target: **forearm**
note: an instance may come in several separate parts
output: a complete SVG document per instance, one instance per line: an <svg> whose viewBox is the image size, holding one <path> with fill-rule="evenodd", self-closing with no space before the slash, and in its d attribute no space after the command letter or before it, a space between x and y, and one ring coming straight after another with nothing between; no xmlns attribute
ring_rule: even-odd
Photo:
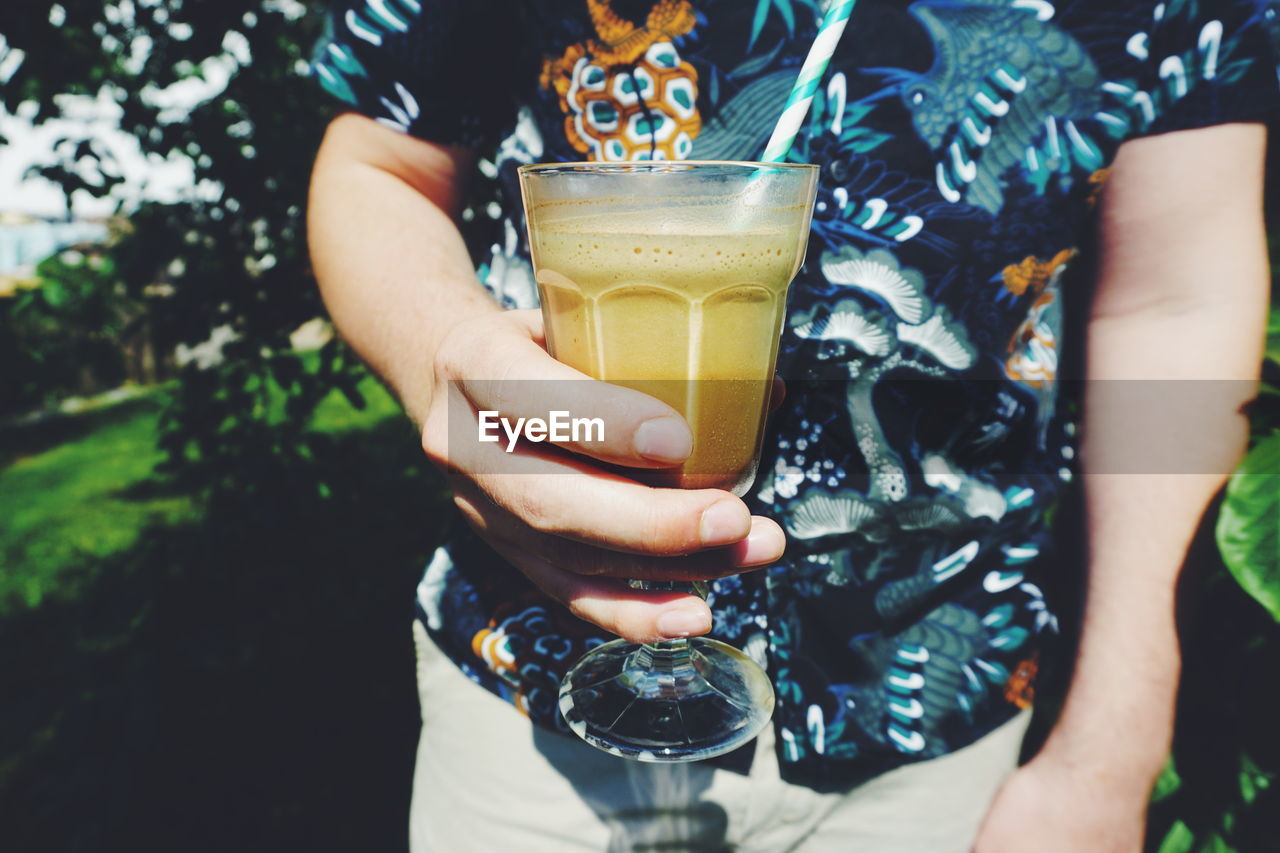
<svg viewBox="0 0 1280 853"><path fill-rule="evenodd" d="M1062 717L1046 745L1045 754L1062 760L1119 795L1126 791L1144 800L1168 750L1180 664L1175 618L1175 590L1188 545L1209 503L1245 450L1248 426L1244 408L1255 393L1266 312L1266 262L1259 201L1253 184L1224 201L1221 211L1201 208L1195 217L1184 203L1150 197L1159 185L1142 160L1127 160L1128 180L1141 183L1149 198L1140 215L1129 218L1114 213L1102 223L1107 233L1124 236L1105 246L1098 299L1089 328L1082 460L1089 544L1089 563L1083 628L1076 669ZM1240 140L1246 165L1260 156L1257 132L1234 127L1225 131ZM1153 149L1155 163L1168 169ZM1134 196L1133 185L1118 189Z"/></svg>
<svg viewBox="0 0 1280 853"><path fill-rule="evenodd" d="M1091 325L1089 358L1098 366L1086 389L1083 458L1086 515L1090 547L1084 619L1076 670L1064 712L1045 749L1096 779L1117 782L1142 798L1163 761L1171 734L1180 660L1175 621L1175 589L1188 546L1203 513L1244 450L1248 423L1241 410L1251 397L1257 361L1236 357L1258 319L1230 305L1178 315L1098 319ZM1205 325L1240 330L1237 340L1205 340ZM1187 379L1216 371L1222 380ZM1197 340L1197 346L1170 346L1170 342Z"/></svg>
<svg viewBox="0 0 1280 853"><path fill-rule="evenodd" d="M411 164L404 161L401 141L384 135L395 132L367 127L365 118L345 117L335 121L319 153L313 174L308 216L309 242L315 274L327 307L341 334L391 387L415 422L421 423L430 401L432 362L440 340L452 325L498 308L476 280L470 258L452 217L459 202L455 193L457 159L409 139L402 140L419 160Z"/></svg>

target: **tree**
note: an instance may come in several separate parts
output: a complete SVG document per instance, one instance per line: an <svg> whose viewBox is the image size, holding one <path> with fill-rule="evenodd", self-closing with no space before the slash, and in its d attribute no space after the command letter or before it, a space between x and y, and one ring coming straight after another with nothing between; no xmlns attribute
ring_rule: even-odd
<svg viewBox="0 0 1280 853"><path fill-rule="evenodd" d="M147 203L128 213L132 229L107 250L117 283L134 299L146 302L160 350L207 341L221 328L223 359L215 366L188 365L169 410L162 442L174 468L193 484L218 491L255 492L273 483L323 490L323 476L311 462L324 439L303 432L314 406L334 387L342 388L356 404L359 367L336 342L324 347L318 359L302 360L288 344L291 331L323 311L310 275L303 230L306 190L311 160L332 110L329 99L308 76L308 56L322 29L324 16L293 0L38 0L0 5L0 29L11 64L16 50L23 58L3 87L3 103L11 113L23 104L37 122L64 114L67 94L104 97L120 106L120 125L152 160L177 158L190 163L198 190L173 203ZM59 161L39 172L68 192L109 197L122 169L86 127L81 138L66 137L55 146ZM222 91L189 108L175 106L175 87L226 75ZM287 391L284 407L267 405L272 384Z"/></svg>

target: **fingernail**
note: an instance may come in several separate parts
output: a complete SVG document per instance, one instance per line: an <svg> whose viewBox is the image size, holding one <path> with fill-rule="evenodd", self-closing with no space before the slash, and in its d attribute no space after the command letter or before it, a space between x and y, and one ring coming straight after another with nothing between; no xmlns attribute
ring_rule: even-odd
<svg viewBox="0 0 1280 853"><path fill-rule="evenodd" d="M785 549L785 538L771 525L753 523L752 530L748 537L740 544L739 565L756 566L776 562L782 555Z"/></svg>
<svg viewBox="0 0 1280 853"><path fill-rule="evenodd" d="M709 610L705 608L682 607L677 609L669 610L661 614L657 620L657 628L660 634L667 638L681 638L703 634L711 630L711 620Z"/></svg>
<svg viewBox="0 0 1280 853"><path fill-rule="evenodd" d="M700 538L703 545L708 547L729 544L743 540L751 531L751 518L744 505L730 500L722 500L705 509L700 520Z"/></svg>
<svg viewBox="0 0 1280 853"><path fill-rule="evenodd" d="M681 418L669 416L663 416L643 421L633 434L633 448L637 454L658 462L679 463L687 459L692 450L692 437L689 429Z"/></svg>

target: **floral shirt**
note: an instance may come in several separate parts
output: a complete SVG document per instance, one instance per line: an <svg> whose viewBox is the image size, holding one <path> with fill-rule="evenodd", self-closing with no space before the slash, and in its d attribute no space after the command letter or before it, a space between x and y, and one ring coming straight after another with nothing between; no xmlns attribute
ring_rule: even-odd
<svg viewBox="0 0 1280 853"><path fill-rule="evenodd" d="M1061 392L1065 274L1091 229L1094 203L1119 144L1140 136L1231 121L1263 121L1280 101L1269 39L1277 9L1262 0L861 0L790 156L823 167L806 263L793 285L778 363L789 397L770 422L764 465L749 501L785 526L789 551L775 566L712 583L713 633L765 662L777 691L777 755L786 779L821 789L837 789L902 763L938 756L970 743L1030 703L1041 650L1058 625L1045 581L1052 568L1048 521L1073 468L1074 432ZM463 226L478 242L478 276L506 307L537 306L514 170L523 163L573 160L757 159L814 35L821 0L345 0L314 60L315 77L332 93L383 124L427 140L476 147L482 184ZM564 728L555 699L561 676L586 649L608 638L551 603L475 538L464 534L434 557L419 588L419 616L463 671L545 726Z"/></svg>

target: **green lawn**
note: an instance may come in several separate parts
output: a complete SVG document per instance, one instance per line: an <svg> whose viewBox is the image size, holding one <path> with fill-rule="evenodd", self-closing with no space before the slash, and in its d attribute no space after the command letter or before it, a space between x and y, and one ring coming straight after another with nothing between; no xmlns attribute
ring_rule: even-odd
<svg viewBox="0 0 1280 853"><path fill-rule="evenodd" d="M150 476L162 457L155 445L158 405L152 400L121 404L119 413L83 437L18 459L0 472L0 516L6 520L0 528L0 613L20 599L34 607L55 588L59 594L74 595L78 585L75 566L133 547L145 525L154 522L172 523L195 514L193 502L184 495L130 495Z"/></svg>
<svg viewBox="0 0 1280 853"><path fill-rule="evenodd" d="M155 443L164 390L158 390L149 395L71 418L72 423L50 432L52 439L70 431L71 438L17 457L0 471L0 615L22 605L37 607L47 596L74 597L99 559L133 548L148 525L169 525L197 519L201 511L191 497L152 480L155 468L164 458ZM339 392L331 393L317 408L313 429L332 434L368 430L400 414L397 404L383 388L370 377L359 387L367 403L363 410L354 409Z"/></svg>
<svg viewBox="0 0 1280 853"><path fill-rule="evenodd" d="M410 626L415 585L451 518L441 483L388 395L371 379L359 387L368 405L357 412L336 392L321 404L311 427L326 436L312 461L330 488L323 495L263 471L260 490L245 500L202 504L154 473L156 427L165 392L8 436L0 450L0 510L0 649L0 713L0 803L6 804L3 849L31 853L114 850L198 853L404 849L409 787L418 723Z"/></svg>

